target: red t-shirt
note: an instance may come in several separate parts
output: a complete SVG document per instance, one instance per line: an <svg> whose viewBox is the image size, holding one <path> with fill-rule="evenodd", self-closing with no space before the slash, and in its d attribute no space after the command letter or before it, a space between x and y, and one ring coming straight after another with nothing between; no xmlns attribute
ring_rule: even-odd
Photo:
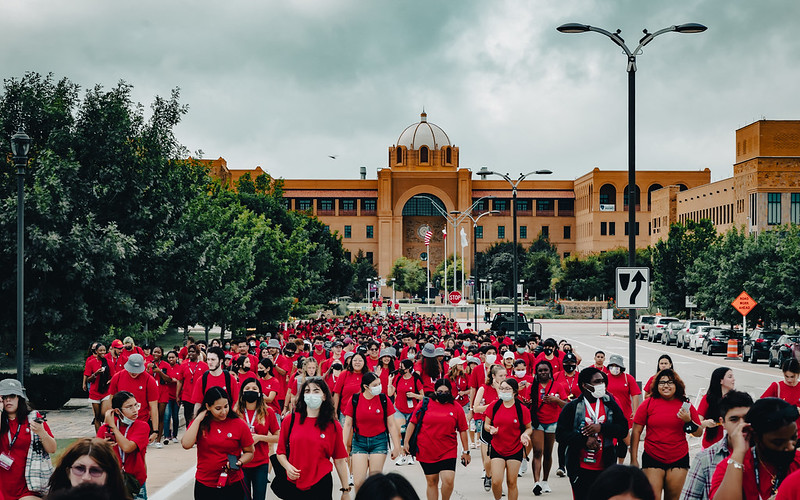
<svg viewBox="0 0 800 500"><path fill-rule="evenodd" d="M476 401L474 401L474 406L490 406L495 403L498 399L497 392L495 388L490 385L485 384L482 386L484 391L480 402L477 399L478 396L476 392ZM485 413L473 412L473 419L478 420L483 420L485 417Z"/></svg>
<svg viewBox="0 0 800 500"><path fill-rule="evenodd" d="M608 383L607 392L613 396L620 407L629 423L630 428L632 425L632 398L637 395L641 395L641 391L638 386L634 377L627 373L621 373L617 376L607 373Z"/></svg>
<svg viewBox="0 0 800 500"><path fill-rule="evenodd" d="M359 397L355 419L355 424L358 428L358 434L363 437L373 437L387 431L387 423L385 419L394 414L394 407L387 397L387 405L386 416L384 414L379 395L368 399L362 393ZM353 412L352 397L342 404L342 413L347 416L353 417Z"/></svg>
<svg viewBox="0 0 800 500"><path fill-rule="evenodd" d="M450 379L449 376L447 377L451 382L453 394L456 395L455 400L458 405L463 406L469 403L469 394L458 395L459 392L463 391L467 391L469 388L469 381L467 375L461 375L454 379Z"/></svg>
<svg viewBox="0 0 800 500"><path fill-rule="evenodd" d="M272 409L276 414L281 414L282 410L279 403L280 400L278 392L280 388L280 383L276 377L272 377L269 379L260 379L262 387L263 394L268 397L271 392L275 392L275 396L272 402L268 403L268 407Z"/></svg>
<svg viewBox="0 0 800 500"><path fill-rule="evenodd" d="M315 348L312 352L312 354L313 358L317 360L318 365L322 366L323 362L327 361L328 357L328 356L327 352L323 349L321 352L317 352Z"/></svg>
<svg viewBox="0 0 800 500"><path fill-rule="evenodd" d="M567 389L559 382L552 380L544 385L538 383L532 388L531 397L534 397L534 391L538 392L538 397L536 402L538 406L537 413L540 424L551 424L557 422L559 416L562 408L556 403L552 402L544 402L544 398L545 394L556 396L562 400L566 401L568 397Z"/></svg>
<svg viewBox="0 0 800 500"><path fill-rule="evenodd" d="M208 391L212 387L220 387L226 390L231 397L233 403L235 404L238 399L239 393L239 385L237 379L231 374L229 375L231 388L226 386L226 376L224 372L219 375L212 375L208 372L206 383L205 391ZM202 403L204 398L202 378L203 379L202 375L195 384L192 397L195 403Z"/></svg>
<svg viewBox="0 0 800 500"><path fill-rule="evenodd" d="M277 397L279 401L284 402L288 387L288 377L291 376L293 369L293 360L283 355L278 355L275 361L275 366L286 371L285 375L280 375L277 370L273 370L274 375L280 385L280 389Z"/></svg>
<svg viewBox="0 0 800 500"><path fill-rule="evenodd" d="M279 431L279 425L274 411L268 406L266 415L263 421L257 420L255 410L251 411L245 409L245 414L242 418L248 426L252 434L267 435L271 434L276 435ZM269 443L260 441L255 446L254 458L243 467L247 468L253 468L265 464L269 459Z"/></svg>
<svg viewBox="0 0 800 500"><path fill-rule="evenodd" d="M743 462L744 468L742 475L742 485L743 499L748 500L753 499L757 500L770 498L771 479L774 468L767 470L762 462L759 462L759 482L756 483L753 455L752 449L745 453ZM776 500L780 498L792 499L797 498L798 489L791 489L791 483L787 487L787 482L792 476L799 476L792 473L800 469L800 458L796 453L795 460L789 465L789 475L780 485ZM723 480L728 466L727 459L723 459L716 467L711 478L711 498L713 499ZM791 482L797 484L795 477ZM796 496L788 496L790 492Z"/></svg>
<svg viewBox="0 0 800 500"><path fill-rule="evenodd" d="M419 451L416 457L422 463L435 463L440 461L457 457L457 441L458 433L467 430L466 416L462 408L453 403L443 404L430 399L417 437ZM416 408L410 420L414 424L418 423ZM416 407L421 408L422 401Z"/></svg>
<svg viewBox="0 0 800 500"><path fill-rule="evenodd" d="M537 364L541 361L547 361L551 364L552 368L552 375L555 376L559 372L563 370L561 358L554 353L552 359L547 359L545 352L541 352L535 359L534 363L532 364L533 368L533 372L535 373L535 369Z"/></svg>
<svg viewBox="0 0 800 500"><path fill-rule="evenodd" d="M519 385L519 389L517 397L525 404L529 406L531 401L531 389L534 384L533 376L527 375L523 377L518 377L514 374L511 378L517 381Z"/></svg>
<svg viewBox="0 0 800 500"><path fill-rule="evenodd" d="M159 403L167 403L169 400L169 385L163 381L160 375L154 372L154 370L156 363L152 361L146 365L146 366L152 363L152 368L146 369L146 372L152 376L156 383L159 389ZM169 362L163 360L158 363L158 367L166 374L168 374L170 367Z"/></svg>
<svg viewBox="0 0 800 500"><path fill-rule="evenodd" d="M132 425L128 427L123 424L117 418L117 425L120 431L128 440L133 441L138 448L132 452L125 453L124 461L122 457L123 453L118 445L113 447L125 471L133 475L142 484L146 483L147 475L147 469L145 461L145 455L149 440L150 429L148 424L139 420L134 421ZM108 424L103 424L99 429L96 436L100 438L105 438L108 428Z"/></svg>
<svg viewBox="0 0 800 500"><path fill-rule="evenodd" d="M709 437L709 432L712 428L705 428L702 438L702 448L704 449L721 440L724 434L723 429L718 426L713 428L716 430L715 437ZM710 418L708 415L709 407L707 395L703 395L697 410L702 419Z"/></svg>
<svg viewBox="0 0 800 500"><path fill-rule="evenodd" d="M800 472L795 471L795 472L788 475L780 485L775 500L796 500L800 499Z"/></svg>
<svg viewBox="0 0 800 500"><path fill-rule="evenodd" d="M18 499L25 496L34 495L27 487L25 477L26 460L32 437L29 420L23 421L17 435L18 419L9 419L9 427L10 437L15 443L9 450L9 433L0 433L0 453L5 453L13 459L13 463L8 471L0 466L0 483L4 495L9 499ZM48 424L44 422L44 428L48 435L53 436Z"/></svg>
<svg viewBox="0 0 800 500"><path fill-rule="evenodd" d="M420 378L422 382L422 387L423 395L435 391L435 385L436 379L432 378L427 374L423 372L420 372Z"/></svg>
<svg viewBox="0 0 800 500"><path fill-rule="evenodd" d="M122 391L128 391L132 393L141 407L138 413L137 420L146 421L150 419L150 411L149 402L158 402L159 394L157 385L153 377L145 372L140 373L135 379L127 370L122 370L114 375L111 380L109 391L112 395Z"/></svg>
<svg viewBox="0 0 800 500"><path fill-rule="evenodd" d="M783 380L778 382L773 382L762 395L761 398L770 397L776 397L782 399L788 403L795 406L800 406L800 384L798 384L793 387L787 385ZM798 428L800 428L800 418L797 420Z"/></svg>
<svg viewBox="0 0 800 500"><path fill-rule="evenodd" d="M374 359L370 356L366 356L366 362L367 370L370 371L374 371L380 360L380 358Z"/></svg>
<svg viewBox="0 0 800 500"><path fill-rule="evenodd" d="M89 399L98 401L109 395L109 384L107 383L104 393L98 390L100 384L99 381L103 374L99 374L90 384L89 391ZM91 356L86 361L84 373L84 376L88 377L95 373L99 369L104 366L103 365L102 361L95 356ZM112 365L108 363L108 382L113 377L114 373Z"/></svg>
<svg viewBox="0 0 800 500"><path fill-rule="evenodd" d="M578 383L578 377L579 371L576 370L572 376L567 376L566 372L564 371L559 372L555 377L556 382L562 384L566 390L568 395L569 401L575 399L581 395L581 390Z"/></svg>
<svg viewBox="0 0 800 500"><path fill-rule="evenodd" d="M604 465L602 455L603 451L602 446L603 439L602 434L598 434L597 438L601 445L599 449L591 452L584 447L580 452L579 463L579 467L584 469L598 471L604 470ZM585 413L584 417L586 425L591 425L595 423L605 423L606 419L605 407L602 401L596 402L592 404L587 400L585 403ZM596 410L597 415L593 414ZM590 456L592 458L587 460Z"/></svg>
<svg viewBox="0 0 800 500"><path fill-rule="evenodd" d="M170 365L165 373L172 379L178 380L180 374L182 370L180 365L176 363L175 365ZM177 382L170 382L162 385L167 387L168 400L175 400L177 396L176 392L177 388Z"/></svg>
<svg viewBox="0 0 800 500"><path fill-rule="evenodd" d="M652 383L656 375L653 375L648 379L643 388L643 390L645 394L654 392L653 391Z"/></svg>
<svg viewBox="0 0 800 500"><path fill-rule="evenodd" d="M486 370L486 364L478 364L472 371L470 375L470 387L477 389L484 385L485 385L487 377Z"/></svg>
<svg viewBox="0 0 800 500"><path fill-rule="evenodd" d="M406 414L411 413L418 400L406 397L407 392L418 393L421 389L421 385L414 376L407 378L400 376L394 379L394 384L396 389L395 396L395 405L398 411Z"/></svg>
<svg viewBox="0 0 800 500"><path fill-rule="evenodd" d="M253 445L253 439L248 425L240 418L227 418L221 422L211 418L208 432L200 431L197 437L197 468L195 477L197 481L207 487L216 488L219 478L224 466L228 464L228 454L235 455L238 459L244 448ZM228 470L227 485L243 480L243 471L239 470Z"/></svg>
<svg viewBox="0 0 800 500"><path fill-rule="evenodd" d="M522 432L520 424L518 420L518 414L514 404L507 408L504 404L500 404L497 413L493 413L495 404L492 404L487 411L486 417L491 419L492 426L498 427L498 432L492 437L491 444L498 454L505 456L510 456L521 450L522 446L520 439ZM531 423L530 412L523 406L521 413L523 421L523 427Z"/></svg>
<svg viewBox="0 0 800 500"><path fill-rule="evenodd" d="M109 366L112 370L112 373L116 373L122 370L124 366L125 362L121 356L114 358L110 352L105 355Z"/></svg>
<svg viewBox="0 0 800 500"><path fill-rule="evenodd" d="M339 402L339 410L342 411L347 401L351 400L353 394L361 392L361 380L363 375L359 373L347 371L343 371L341 375L337 381L333 392L338 393L340 397Z"/></svg>
<svg viewBox="0 0 800 500"><path fill-rule="evenodd" d="M308 417L302 422L299 414L292 413L284 418L281 425L281 431L276 453L286 455L286 440L289 439L289 454L286 459L301 472L298 481L293 481L298 489L306 491L333 470L332 460L348 458L347 451L344 445L341 425L335 419L323 431L316 426L317 418ZM291 426L291 432L288 431L292 417L294 422Z"/></svg>
<svg viewBox="0 0 800 500"><path fill-rule="evenodd" d="M683 401L677 398L670 400L652 397L645 400L638 408L634 418L634 423L648 427L644 442L644 451L658 461L669 464L679 460L688 454L688 443L683 428L685 424L677 415L681 408ZM699 415L694 406L690 406L691 420L697 424L700 420Z"/></svg>
<svg viewBox="0 0 800 500"><path fill-rule="evenodd" d="M181 400L191 403L198 403L202 402L202 399L195 401L193 397L194 389L195 385L198 383L203 373L208 370L208 366L205 362L199 361L192 362L188 361L184 361L180 366L178 380L182 381L182 387L180 396Z"/></svg>

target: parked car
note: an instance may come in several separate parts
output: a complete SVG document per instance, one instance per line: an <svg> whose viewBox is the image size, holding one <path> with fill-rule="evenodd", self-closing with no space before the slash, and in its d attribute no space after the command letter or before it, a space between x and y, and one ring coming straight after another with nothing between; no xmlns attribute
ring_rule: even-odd
<svg viewBox="0 0 800 500"><path fill-rule="evenodd" d="M668 324L667 326L663 331L661 337L661 343L665 345L669 345L674 342L675 342L677 346L677 340L679 332L683 329L684 322L677 321Z"/></svg>
<svg viewBox="0 0 800 500"><path fill-rule="evenodd" d="M727 353L727 347L729 339L737 339L737 355L741 350L741 333L734 330L718 328L719 327L707 329L702 345L701 352L706 355L712 356L715 353Z"/></svg>
<svg viewBox="0 0 800 500"><path fill-rule="evenodd" d="M772 345L769 352L768 362L770 367L776 366L780 367L785 360L794 358L799 360L800 352L800 335L795 334L791 335L783 335L776 341Z"/></svg>
<svg viewBox="0 0 800 500"><path fill-rule="evenodd" d="M671 323L680 321L678 318L661 316L656 318L652 324L648 326L648 331L647 340L650 342L655 342L660 341L662 332L666 329L667 325Z"/></svg>
<svg viewBox="0 0 800 500"><path fill-rule="evenodd" d="M683 323L681 329L677 332L676 345L678 347L685 348L689 348L689 342L691 337L696 331L699 326L710 326L710 322L703 320L688 320Z"/></svg>
<svg viewBox="0 0 800 500"><path fill-rule="evenodd" d="M693 351L700 352L705 338L709 329L715 328L710 325L703 326L702 325L697 327L696 332L689 336L688 348Z"/></svg>
<svg viewBox="0 0 800 500"><path fill-rule="evenodd" d="M652 315L643 315L638 317L637 321L636 330L636 334L637 338L642 339L647 338L649 325L652 325L656 318L656 316Z"/></svg>
<svg viewBox="0 0 800 500"><path fill-rule="evenodd" d="M785 333L781 330L777 330L762 328L754 328L748 335L743 344L742 351L742 360L745 362L757 363L758 359L768 359L770 347L777 340Z"/></svg>
<svg viewBox="0 0 800 500"><path fill-rule="evenodd" d="M514 333L514 316L513 312L506 312L503 311L496 313L491 324L490 329L495 335L502 330L506 332L512 338L516 336L515 334L522 335L531 335L531 330L527 319L524 313L518 311L518 318L517 323L518 331Z"/></svg>

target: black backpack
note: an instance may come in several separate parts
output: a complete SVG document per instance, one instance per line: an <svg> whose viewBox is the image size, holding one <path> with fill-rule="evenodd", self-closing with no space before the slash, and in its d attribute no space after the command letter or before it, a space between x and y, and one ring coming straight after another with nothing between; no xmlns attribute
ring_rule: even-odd
<svg viewBox="0 0 800 500"><path fill-rule="evenodd" d="M514 400L514 404L517 414L517 418L521 432L525 432L526 428L525 424L523 423L522 412L522 405L519 400L515 398ZM484 427L481 433L481 438L485 443L490 444L492 439L493 435L488 432ZM492 415L496 415L496 414L500 407L503 403L503 401L498 399L493 406L492 411Z"/></svg>
<svg viewBox="0 0 800 500"><path fill-rule="evenodd" d="M223 370L223 375L224 373L226 387L224 388L228 395L230 400L233 401L234 395L230 393L232 389L230 372L226 370ZM207 381L210 371L205 371L202 376L201 386L203 395L205 395L207 386Z"/></svg>
<svg viewBox="0 0 800 500"><path fill-rule="evenodd" d="M413 432L409 439L408 445L410 454L413 456L417 455L419 451L418 444L418 434L423 422L423 418L426 412L430 398L428 397L423 397L422 404L420 408L416 411L417 421Z"/></svg>
<svg viewBox="0 0 800 500"><path fill-rule="evenodd" d="M353 395L352 401L353 413L352 417L353 425L353 429L355 433L358 433L358 429L356 423L356 415L357 405L360 398L361 393L357 393ZM382 406L384 417L384 423L388 431L388 423L387 421L388 417L387 413L388 399L385 394L382 393L378 395Z"/></svg>

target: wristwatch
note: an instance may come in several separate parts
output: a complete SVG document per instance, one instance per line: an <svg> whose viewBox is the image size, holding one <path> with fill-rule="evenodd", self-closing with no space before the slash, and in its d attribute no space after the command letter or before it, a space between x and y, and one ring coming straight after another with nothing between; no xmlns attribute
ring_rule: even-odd
<svg viewBox="0 0 800 500"><path fill-rule="evenodd" d="M462 452L462 456L463 454L470 455L470 451L469 450L465 450Z"/></svg>

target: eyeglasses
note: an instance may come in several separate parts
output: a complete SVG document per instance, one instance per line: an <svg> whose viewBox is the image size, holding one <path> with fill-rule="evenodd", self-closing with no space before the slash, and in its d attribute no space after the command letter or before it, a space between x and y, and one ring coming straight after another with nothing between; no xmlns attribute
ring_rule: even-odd
<svg viewBox="0 0 800 500"><path fill-rule="evenodd" d="M69 468L75 476L84 476L88 472L90 476L94 478L98 478L102 476L105 472L102 468L96 467L90 467L88 468L84 465L77 465Z"/></svg>
<svg viewBox="0 0 800 500"><path fill-rule="evenodd" d="M129 409L134 409L138 411L141 407L141 404L137 402L137 403L130 405L123 406L122 409L131 410Z"/></svg>
<svg viewBox="0 0 800 500"><path fill-rule="evenodd" d="M17 398L19 396L15 395L2 395L1 397L0 395L0 399L4 401L7 400L13 400Z"/></svg>
<svg viewBox="0 0 800 500"><path fill-rule="evenodd" d="M660 386L674 386L675 384L675 382L670 380L666 381L659 381L657 385Z"/></svg>
<svg viewBox="0 0 800 500"><path fill-rule="evenodd" d="M371 348L368 350L375 352L379 350L378 348Z"/></svg>

